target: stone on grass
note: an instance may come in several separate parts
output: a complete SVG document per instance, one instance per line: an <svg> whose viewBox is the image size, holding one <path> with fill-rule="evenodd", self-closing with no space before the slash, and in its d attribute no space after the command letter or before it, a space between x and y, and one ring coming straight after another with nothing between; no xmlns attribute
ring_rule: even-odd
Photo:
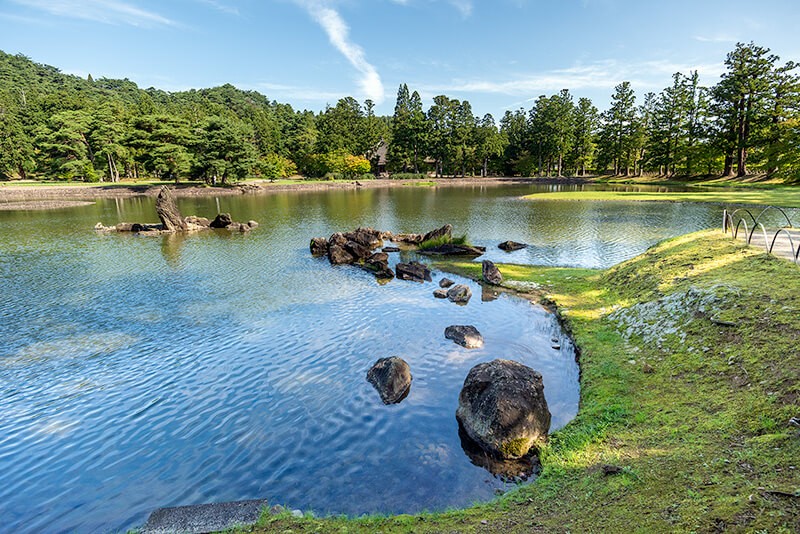
<svg viewBox="0 0 800 534"><path fill-rule="evenodd" d="M501 274L499 270L494 263L489 260L484 260L482 263L482 277L484 281L490 284L496 285L500 285L503 279Z"/></svg>

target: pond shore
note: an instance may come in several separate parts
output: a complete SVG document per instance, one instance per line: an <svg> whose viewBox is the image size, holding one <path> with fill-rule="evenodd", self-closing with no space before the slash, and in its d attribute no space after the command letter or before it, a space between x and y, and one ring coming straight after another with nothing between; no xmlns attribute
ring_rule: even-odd
<svg viewBox="0 0 800 534"><path fill-rule="evenodd" d="M258 524L246 532L586 532L590 531L627 532L633 527L644 532L797 531L800 526L800 415L798 411L800 362L797 346L800 341L800 298L796 290L800 281L800 268L710 230L666 240L639 256L606 270L500 265L505 280L529 284L534 290L528 298L552 303L580 348L581 405L578 417L553 435L541 455L543 471L538 479L487 504L440 513L354 519L264 514ZM479 279L480 263L438 263L438 268Z"/></svg>
<svg viewBox="0 0 800 534"><path fill-rule="evenodd" d="M175 197L190 197L236 195L250 194L255 195L292 191L310 191L345 190L365 188L417 187L478 186L504 186L518 184L578 184L589 183L591 179L575 178L466 177L467 178L434 178L406 180L378 179L373 180L333 181L306 181L298 180L294 183L261 181L256 181L222 187L201 186L195 183L182 183L170 186ZM0 186L0 202L27 200L62 199L124 198L140 196L157 196L162 184L124 184L52 185L48 184L18 185L3 182Z"/></svg>

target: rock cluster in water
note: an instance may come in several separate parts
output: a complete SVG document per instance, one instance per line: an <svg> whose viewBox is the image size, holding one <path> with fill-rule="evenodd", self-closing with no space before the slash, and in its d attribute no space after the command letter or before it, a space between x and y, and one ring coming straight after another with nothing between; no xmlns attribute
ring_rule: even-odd
<svg viewBox="0 0 800 534"><path fill-rule="evenodd" d="M520 464L508 461L527 457L531 448L546 438L551 418L544 394L541 374L522 364L507 359L477 364L468 374L459 396L459 406L456 414L460 432L474 445L495 459L490 462L492 472L511 474L522 471ZM394 278L419 282L431 282L433 278L430 268L416 261L396 263L394 271L389 266L389 253L401 251L400 247L381 247L386 239L419 253L437 255L478 256L485 252L485 248L449 243L452 238L452 226L448 224L424 234L398 234L361 227L349 232L336 232L328 238L318 237L311 239L309 246L313 256L326 256L332 265L356 265L373 273L380 279ZM410 393L411 373L408 363L400 357L380 358L367 372L367 380L378 392L384 404L397 404ZM484 347L484 337L474 325L450 325L444 331L444 337L467 349ZM470 287L442 277L432 296L463 305L468 303L472 295ZM493 262L485 260L482 264L483 290L503 283L502 274ZM516 250L527 245L507 241L499 247L504 250ZM420 251L419 244L427 241L440 244Z"/></svg>
<svg viewBox="0 0 800 534"><path fill-rule="evenodd" d="M105 226L99 221L95 226L95 230L102 232L130 232L148 235L159 235L167 233L189 232L213 229L223 229L234 232L246 232L258 226L257 222L252 220L245 223L235 222L228 213L220 213L213 220L192 215L186 217L182 216L168 187L163 185L156 200L156 211L161 223L119 223L114 226Z"/></svg>

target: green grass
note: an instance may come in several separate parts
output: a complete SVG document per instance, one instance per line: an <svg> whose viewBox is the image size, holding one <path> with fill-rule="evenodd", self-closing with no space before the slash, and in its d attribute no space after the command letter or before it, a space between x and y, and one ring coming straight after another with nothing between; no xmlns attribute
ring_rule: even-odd
<svg viewBox="0 0 800 534"><path fill-rule="evenodd" d="M436 238L426 240L419 243L418 248L420 250L429 250L445 244L464 245L469 245L466 234L465 235L452 237L447 235Z"/></svg>
<svg viewBox="0 0 800 534"><path fill-rule="evenodd" d="M712 230L664 241L642 255L606 271L512 265L499 266L506 280L537 283L540 288L539 298L554 303L580 349L581 401L578 417L553 435L541 452L543 470L539 479L486 504L435 514L376 516L360 519L263 516L254 532L716 532L798 532L800 523L800 434L786 422L800 413L800 291L800 267L749 248ZM655 305L692 291L714 292L720 287L736 296L709 311L685 314L680 332L662 332L661 346L636 333L626 338L608 313ZM437 267L479 278L481 264L442 262ZM619 475L605 476L601 467L609 463L623 468ZM720 317L735 326L721 326L710 319Z"/></svg>
<svg viewBox="0 0 800 534"><path fill-rule="evenodd" d="M767 189L750 188L742 190L730 190L686 192L635 192L613 191L571 191L528 194L525 198L532 200L567 200L606 201L661 201L684 202L705 202L739 204L756 204L771 205L783 207L800 207L800 187L778 187Z"/></svg>

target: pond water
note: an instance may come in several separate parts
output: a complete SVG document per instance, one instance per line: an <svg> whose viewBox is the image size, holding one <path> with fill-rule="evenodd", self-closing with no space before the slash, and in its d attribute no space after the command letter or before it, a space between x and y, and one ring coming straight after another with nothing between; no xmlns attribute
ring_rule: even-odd
<svg viewBox="0 0 800 534"><path fill-rule="evenodd" d="M182 213L212 216L219 211L230 211L236 220L256 219L262 225L247 236L216 232L187 236L145 237L95 234L95 222L155 221L153 199L100 200L90 206L42 212L0 210L0 524L10 531L108 531L139 526L156 507L259 498L323 514L399 513L442 509L485 500L514 484L491 474L463 449L455 416L459 390L470 367L499 357L520 361L542 372L554 430L567 423L578 411L578 372L573 348L550 312L510 295L482 299L482 287L468 280L449 276L472 287L473 299L464 307L431 297L441 273L425 284L394 280L384 286L353 266L334 267L308 254L308 239L363 225L398 232L421 232L449 223L474 244L486 246L489 260L529 264L606 267L637 254L662 238L717 225L721 219L721 207L701 204L524 201L517 198L534 190L533 186L454 188L411 187L178 200ZM399 355L409 363L414 378L409 396L400 405L384 406L364 375L377 358ZM473 324L485 335L485 348L468 351L443 338L449 324ZM530 243L530 248L508 254L495 247L506 239ZM551 347L554 336L561 340L560 350ZM391 254L392 267L402 257Z"/></svg>

